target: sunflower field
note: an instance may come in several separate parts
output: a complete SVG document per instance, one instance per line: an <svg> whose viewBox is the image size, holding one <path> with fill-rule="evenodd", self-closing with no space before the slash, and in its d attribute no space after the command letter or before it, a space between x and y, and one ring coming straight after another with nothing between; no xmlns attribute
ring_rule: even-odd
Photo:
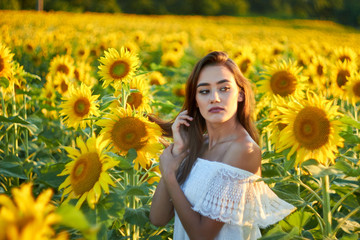
<svg viewBox="0 0 360 240"><path fill-rule="evenodd" d="M201 57L214 50L226 51L250 81L256 96L256 108L254 116L261 137L262 159L262 178L278 196L297 207L296 211L280 222L262 231L263 239L359 239L360 235L360 137L359 133L360 87L360 31L327 21L303 20L277 20L266 18L148 16L117 14L15 11L0 11L0 239L172 239L172 223L160 228L151 225L148 218L152 196L160 177L158 159L161 152L172 140L162 136L161 128L148 117L155 115L166 121L174 118L182 107L186 80L194 65Z"/></svg>

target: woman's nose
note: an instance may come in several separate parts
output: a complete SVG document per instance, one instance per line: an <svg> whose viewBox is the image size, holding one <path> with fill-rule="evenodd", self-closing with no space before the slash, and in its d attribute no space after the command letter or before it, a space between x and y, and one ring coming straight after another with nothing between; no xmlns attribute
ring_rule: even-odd
<svg viewBox="0 0 360 240"><path fill-rule="evenodd" d="M211 95L210 96L210 101L211 103L220 102L220 98L218 92L216 91L212 91Z"/></svg>

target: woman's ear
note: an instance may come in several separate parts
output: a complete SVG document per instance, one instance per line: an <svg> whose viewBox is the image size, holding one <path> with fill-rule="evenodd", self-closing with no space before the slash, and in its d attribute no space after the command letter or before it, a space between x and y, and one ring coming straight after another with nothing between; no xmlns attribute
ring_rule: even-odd
<svg viewBox="0 0 360 240"><path fill-rule="evenodd" d="M238 97L238 102L240 102L244 101L244 92L240 91Z"/></svg>

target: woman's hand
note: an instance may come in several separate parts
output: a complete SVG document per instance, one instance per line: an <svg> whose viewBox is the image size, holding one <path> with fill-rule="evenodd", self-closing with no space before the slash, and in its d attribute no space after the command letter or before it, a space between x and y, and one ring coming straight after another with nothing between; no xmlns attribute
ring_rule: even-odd
<svg viewBox="0 0 360 240"><path fill-rule="evenodd" d="M162 174L165 178L170 174L175 174L185 156L185 154L184 153L174 156L173 152L173 148L174 146L172 143L170 146L165 149L164 150L160 157L160 163L159 167Z"/></svg>
<svg viewBox="0 0 360 240"><path fill-rule="evenodd" d="M185 151L185 142L181 135L180 130L180 126L183 125L189 127L190 125L189 121L191 121L194 119L188 115L187 116L188 111L186 110L178 114L172 126L173 138L174 144L172 152L175 157Z"/></svg>

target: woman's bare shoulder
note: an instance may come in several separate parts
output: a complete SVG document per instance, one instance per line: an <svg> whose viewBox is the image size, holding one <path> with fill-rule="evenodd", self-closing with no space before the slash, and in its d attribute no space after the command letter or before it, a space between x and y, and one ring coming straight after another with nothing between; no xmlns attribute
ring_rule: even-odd
<svg viewBox="0 0 360 240"><path fill-rule="evenodd" d="M231 143L231 144L223 159L223 162L232 166L248 171L261 176L261 150L255 141L252 140L250 136L244 136Z"/></svg>

